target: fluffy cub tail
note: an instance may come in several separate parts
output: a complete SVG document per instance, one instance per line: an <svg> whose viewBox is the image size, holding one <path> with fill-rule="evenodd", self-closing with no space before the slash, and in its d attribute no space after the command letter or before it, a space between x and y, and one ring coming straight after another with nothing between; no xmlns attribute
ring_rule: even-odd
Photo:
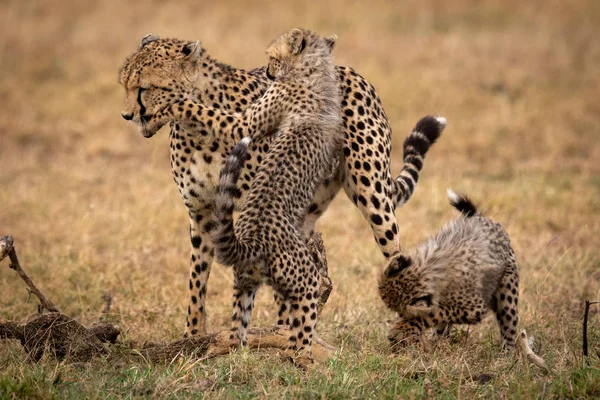
<svg viewBox="0 0 600 400"><path fill-rule="evenodd" d="M219 182L217 188L216 202L213 217L214 228L211 230L211 234L215 248L215 254L219 262L224 265L231 265L250 260L252 252L249 244L240 242L235 235L234 227L233 214L236 199L241 197L241 192L237 186L237 182L240 176L241 171L248 156L248 146L251 138L247 137L241 140L233 149L226 161L220 173Z"/></svg>
<svg viewBox="0 0 600 400"><path fill-rule="evenodd" d="M477 208L467 196L460 194L458 194L451 189L449 187L447 190L447 196L450 201L450 204L460 211L463 215L467 217L471 217L477 214L478 212Z"/></svg>
<svg viewBox="0 0 600 400"><path fill-rule="evenodd" d="M446 126L447 122L445 118L441 117L426 116L420 119L413 130L405 140L403 145L404 157L404 164L400 174L394 181L394 191L396 206L399 207L409 200L419 179L419 174L423 166L423 162L426 154L430 148L440 136Z"/></svg>

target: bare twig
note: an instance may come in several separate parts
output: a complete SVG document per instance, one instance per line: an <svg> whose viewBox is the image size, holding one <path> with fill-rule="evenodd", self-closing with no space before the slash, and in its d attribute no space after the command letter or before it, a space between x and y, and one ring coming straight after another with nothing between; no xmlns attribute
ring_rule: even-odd
<svg viewBox="0 0 600 400"><path fill-rule="evenodd" d="M583 348L583 354L586 358L588 355L588 340L587 333L588 317L590 305L597 304L599 304L600 302L591 302L587 299L585 302L584 314L583 323L583 340L582 344Z"/></svg>
<svg viewBox="0 0 600 400"><path fill-rule="evenodd" d="M517 346L521 354L527 358L527 360L539 368L547 372L549 371L544 360L539 356L535 354L529 345L528 337L525 330L523 329L520 334L517 341Z"/></svg>
<svg viewBox="0 0 600 400"><path fill-rule="evenodd" d="M114 325L100 324L88 329L73 319L59 312L58 308L38 289L20 265L14 246L14 239L10 236L0 237L0 260L8 256L10 260L9 267L15 270L27 285L31 293L37 296L41 304L38 308L40 314L25 324L19 325L9 321L0 323L0 339L19 339L32 361L39 361L43 355L48 351L59 359L65 359L76 362L87 361L100 354L104 354L108 352L102 343L107 342L114 343L120 333L120 328ZM50 311L50 313L41 314L43 309Z"/></svg>
<svg viewBox="0 0 600 400"><path fill-rule="evenodd" d="M234 334L230 331L222 331L202 336L192 337L165 344L152 344L144 346L136 352L146 360L152 362L168 362L181 355L190 356L194 355L200 359L204 360L226 355L237 348L238 342ZM290 332L286 327L278 326L254 327L248 329L248 347L252 349L278 349L284 351L288 349ZM315 337L313 343L313 355L316 361L326 361L336 349L320 338Z"/></svg>
<svg viewBox="0 0 600 400"><path fill-rule="evenodd" d="M13 245L14 241L12 237L13 236L8 235L1 238L0 239L0 261L2 261L9 253L13 248Z"/></svg>
<svg viewBox="0 0 600 400"><path fill-rule="evenodd" d="M9 257L10 261L9 267L17 272L27 285L32 293L38 297L43 308L51 312L59 312L58 308L49 300L45 296L35 285L33 282L21 267L14 246L14 241L11 235L0 238L0 261L7 256Z"/></svg>
<svg viewBox="0 0 600 400"><path fill-rule="evenodd" d="M32 360L38 361L48 349L55 357L73 362L87 361L100 354L105 354L109 351L101 343L114 343L121 332L119 326L102 323L86 328L71 318L62 314L58 310L36 287L20 266L13 244L13 237L7 236L0 239L0 260L8 256L11 261L10 267L18 272L33 294L37 296L45 309L56 312L39 315L24 325L17 325L12 322L0 323L0 339L19 339ZM181 355L193 355L205 359L227 354L239 344L232 331L223 331L207 335L180 340L171 343L147 345L140 349L130 348L137 354L149 361L160 362L168 362ZM273 348L288 352L290 332L287 327L275 326L273 327L256 327L248 330L248 347L256 349ZM319 302L319 312L323 308L330 294L332 285L328 275L325 251L320 234L316 233L309 242L309 247L313 255L321 276L321 288ZM336 349L315 335L313 342L313 356L316 361L328 360ZM109 293L102 296L105 302L104 314L109 312L113 300ZM303 360L303 356L292 355L294 362L301 366L308 366L310 360Z"/></svg>

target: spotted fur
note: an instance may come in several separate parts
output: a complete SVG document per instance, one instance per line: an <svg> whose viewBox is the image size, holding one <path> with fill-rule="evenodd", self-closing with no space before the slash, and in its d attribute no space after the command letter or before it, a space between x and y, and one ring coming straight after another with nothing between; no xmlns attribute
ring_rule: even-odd
<svg viewBox="0 0 600 400"><path fill-rule="evenodd" d="M267 281L290 307L290 349L302 351L310 358L313 334L316 322L320 279L317 265L308 247L303 228L306 211L318 185L331 170L341 147L343 136L338 83L331 55L334 39L321 37L309 31L295 29L280 37L269 46L269 76L276 80L257 104L264 103L266 110L274 105L290 109L273 133L275 137L258 170L237 222L233 224L234 199L240 196L237 182L245 160L248 156L248 138L242 139L234 148L221 171L213 220L215 225L212 234L217 259L224 265L234 265L234 321L241 346L247 345L247 328L250 322L256 292L263 280Z"/></svg>
<svg viewBox="0 0 600 400"><path fill-rule="evenodd" d="M199 42L159 38L153 34L143 39L137 52L128 58L121 69L119 79L125 90L125 101L122 117L138 125L143 136L153 136L162 123L170 123L170 142L172 174L189 214L191 251L190 261L189 300L186 335L206 334L206 314L205 303L208 279L214 256L214 249L210 236L219 172L231 150L245 133L231 130L234 118L230 113L241 113L257 101L266 91L270 84L264 67L248 71L231 67L212 58ZM391 131L386 114L373 86L351 68L339 66L335 70L339 83L339 95L345 136L337 167L319 186L307 209L304 231L310 238L316 221L328 206L341 187L361 211L372 228L375 240L387 258L401 250L395 216L395 207L404 203L410 198L417 182L425 154L444 128L444 124L430 119L429 130L421 136L416 129L406 140L403 170L395 180L390 173ZM258 168L269 149L273 138L269 134L255 138L249 146L249 158L245 163L238 182L240 197L234 202L237 210L243 205ZM212 114L230 131L218 135L195 122L187 123L170 120L159 121L157 117L162 111L175 105L176 111L191 115L197 103L225 112Z"/></svg>
<svg viewBox="0 0 600 400"><path fill-rule="evenodd" d="M491 309L496 315L502 338L505 345L514 347L518 320L518 291L519 275L515 256L507 233L501 225L482 215L467 197L448 190L448 196L452 205L462 212L460 216L444 226L436 235L415 248L394 256L380 279L379 291L384 303L400 317L390 330L389 339L394 343L405 343L413 341L426 329L434 327L441 333L448 330L451 324L475 324L480 322Z"/></svg>

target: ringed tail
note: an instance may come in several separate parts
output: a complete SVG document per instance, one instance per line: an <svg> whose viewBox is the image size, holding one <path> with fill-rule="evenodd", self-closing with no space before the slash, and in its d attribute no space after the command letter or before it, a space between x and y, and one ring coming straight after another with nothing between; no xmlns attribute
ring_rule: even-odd
<svg viewBox="0 0 600 400"><path fill-rule="evenodd" d="M450 204L463 214L466 217L471 217L477 214L478 210L474 204L467 196L454 192L452 189L448 188L447 191L447 196L450 201Z"/></svg>
<svg viewBox="0 0 600 400"><path fill-rule="evenodd" d="M403 153L404 164L400 173L394 180L394 200L398 208L408 201L413 193L418 181L420 172L423 166L425 155L440 136L447 124L447 120L443 117L426 116L420 119L410 134L405 140L403 146Z"/></svg>
<svg viewBox="0 0 600 400"><path fill-rule="evenodd" d="M213 213L211 235L215 248L215 254L217 259L221 264L229 266L250 260L252 252L249 244L240 242L235 235L234 227L233 214L235 203L235 199L241 198L241 192L237 185L238 180L245 162L248 156L248 146L251 140L249 137L245 137L234 147L227 159L220 173L216 196L215 209Z"/></svg>

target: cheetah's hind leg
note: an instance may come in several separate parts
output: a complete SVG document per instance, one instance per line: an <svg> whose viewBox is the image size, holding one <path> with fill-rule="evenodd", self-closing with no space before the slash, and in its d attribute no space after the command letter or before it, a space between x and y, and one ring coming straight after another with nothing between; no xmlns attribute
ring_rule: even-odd
<svg viewBox="0 0 600 400"><path fill-rule="evenodd" d="M326 256L326 252L322 238L322 234L319 232L315 232L308 241L307 245L313 257L320 275L320 285L317 309L317 316L320 317L323 310L333 289L332 281L328 274L328 265ZM279 292L275 291L274 294L274 301L279 307L277 325L290 325L289 314L291 307L290 302L283 297Z"/></svg>
<svg viewBox="0 0 600 400"><path fill-rule="evenodd" d="M518 268L515 261L511 260L502 277L495 295L495 311L503 343L503 347L508 348L514 348L516 342L518 318L518 311L519 281Z"/></svg>
<svg viewBox="0 0 600 400"><path fill-rule="evenodd" d="M235 278L233 304L233 311L232 324L233 322L232 332L237 331L238 341L238 348L248 347L248 326L250 325L255 297L261 281L256 276L258 272L251 268L250 271L245 271L243 267L236 266L234 269Z"/></svg>

